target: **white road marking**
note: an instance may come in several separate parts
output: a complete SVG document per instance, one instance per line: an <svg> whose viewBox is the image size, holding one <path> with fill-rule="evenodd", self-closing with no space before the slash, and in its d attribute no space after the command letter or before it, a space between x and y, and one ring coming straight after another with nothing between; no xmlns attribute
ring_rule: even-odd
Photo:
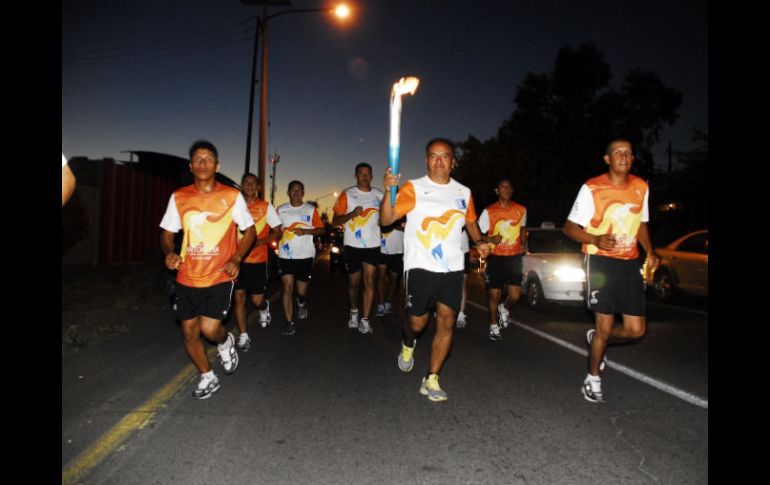
<svg viewBox="0 0 770 485"><path fill-rule="evenodd" d="M653 378L647 375L616 362L607 359L607 366L613 369L678 398L702 408L708 409L708 400L700 397ZM512 320L513 324L550 341L579 354L587 357L588 353L586 349L575 345L553 336L516 320ZM471 305L481 310L488 312L488 308L472 301L466 299L466 303Z"/></svg>

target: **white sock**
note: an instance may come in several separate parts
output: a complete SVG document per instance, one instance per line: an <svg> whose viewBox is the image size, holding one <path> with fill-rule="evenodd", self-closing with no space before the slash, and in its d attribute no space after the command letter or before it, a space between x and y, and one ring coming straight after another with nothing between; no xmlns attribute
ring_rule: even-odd
<svg viewBox="0 0 770 485"><path fill-rule="evenodd" d="M601 377L599 376L594 376L589 373L587 376L588 379L593 382L601 382Z"/></svg>
<svg viewBox="0 0 770 485"><path fill-rule="evenodd" d="M241 331L239 339L240 338L248 338L249 336L247 332L242 332ZM243 337L244 336L246 337Z"/></svg>
<svg viewBox="0 0 770 485"><path fill-rule="evenodd" d="M201 376L202 378L211 379L215 377L215 375L212 368L212 370L209 371L205 373L201 373Z"/></svg>

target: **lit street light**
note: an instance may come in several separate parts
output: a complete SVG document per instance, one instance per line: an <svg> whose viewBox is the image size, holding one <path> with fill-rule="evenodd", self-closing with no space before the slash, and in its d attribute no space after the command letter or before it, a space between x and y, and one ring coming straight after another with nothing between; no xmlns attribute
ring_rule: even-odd
<svg viewBox="0 0 770 485"><path fill-rule="evenodd" d="M266 143L268 79L268 23L271 19L284 14L317 12L322 13L333 13L338 19L347 19L350 15L350 8L345 5L341 4L334 8L319 8L283 10L268 15L267 10L268 5L279 6L291 6L290 0L241 0L241 3L248 5L263 5L262 17L256 16L256 27L250 93L250 99L245 168L245 172L249 172L253 115L254 92L256 69L258 38L261 31L263 38L262 51L260 105L259 144L258 163L259 197L264 199L265 185Z"/></svg>
<svg viewBox="0 0 770 485"><path fill-rule="evenodd" d="M337 191L333 191L320 196L314 199L309 199L308 202L316 206L317 209L320 209L318 202L322 199L327 197L332 196L336 199L339 195ZM326 211L330 208L328 207L327 207L320 212L326 213Z"/></svg>

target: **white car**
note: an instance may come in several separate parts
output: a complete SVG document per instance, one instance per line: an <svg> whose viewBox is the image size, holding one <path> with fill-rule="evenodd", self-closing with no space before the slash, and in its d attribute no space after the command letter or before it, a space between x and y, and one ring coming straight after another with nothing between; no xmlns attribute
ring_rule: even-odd
<svg viewBox="0 0 770 485"><path fill-rule="evenodd" d="M579 303L584 301L584 295L585 273L583 267L584 256L581 252L581 244L573 240L564 234L560 228L555 228L552 223L545 223L539 228L527 228L528 239L526 252L522 257L522 267L523 281L522 290L530 307L535 308L542 307L545 301L554 301L560 303Z"/></svg>

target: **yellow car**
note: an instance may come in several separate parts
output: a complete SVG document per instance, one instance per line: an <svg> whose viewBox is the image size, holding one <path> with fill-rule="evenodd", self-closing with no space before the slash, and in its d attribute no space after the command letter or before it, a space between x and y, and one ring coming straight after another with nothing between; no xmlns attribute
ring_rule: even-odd
<svg viewBox="0 0 770 485"><path fill-rule="evenodd" d="M675 240L666 246L654 249L660 258L660 265L654 273L644 267L644 274L647 284L652 287L654 295L658 301L667 301L675 291L679 291L690 294L707 297L708 293L708 230L698 230L685 235Z"/></svg>

